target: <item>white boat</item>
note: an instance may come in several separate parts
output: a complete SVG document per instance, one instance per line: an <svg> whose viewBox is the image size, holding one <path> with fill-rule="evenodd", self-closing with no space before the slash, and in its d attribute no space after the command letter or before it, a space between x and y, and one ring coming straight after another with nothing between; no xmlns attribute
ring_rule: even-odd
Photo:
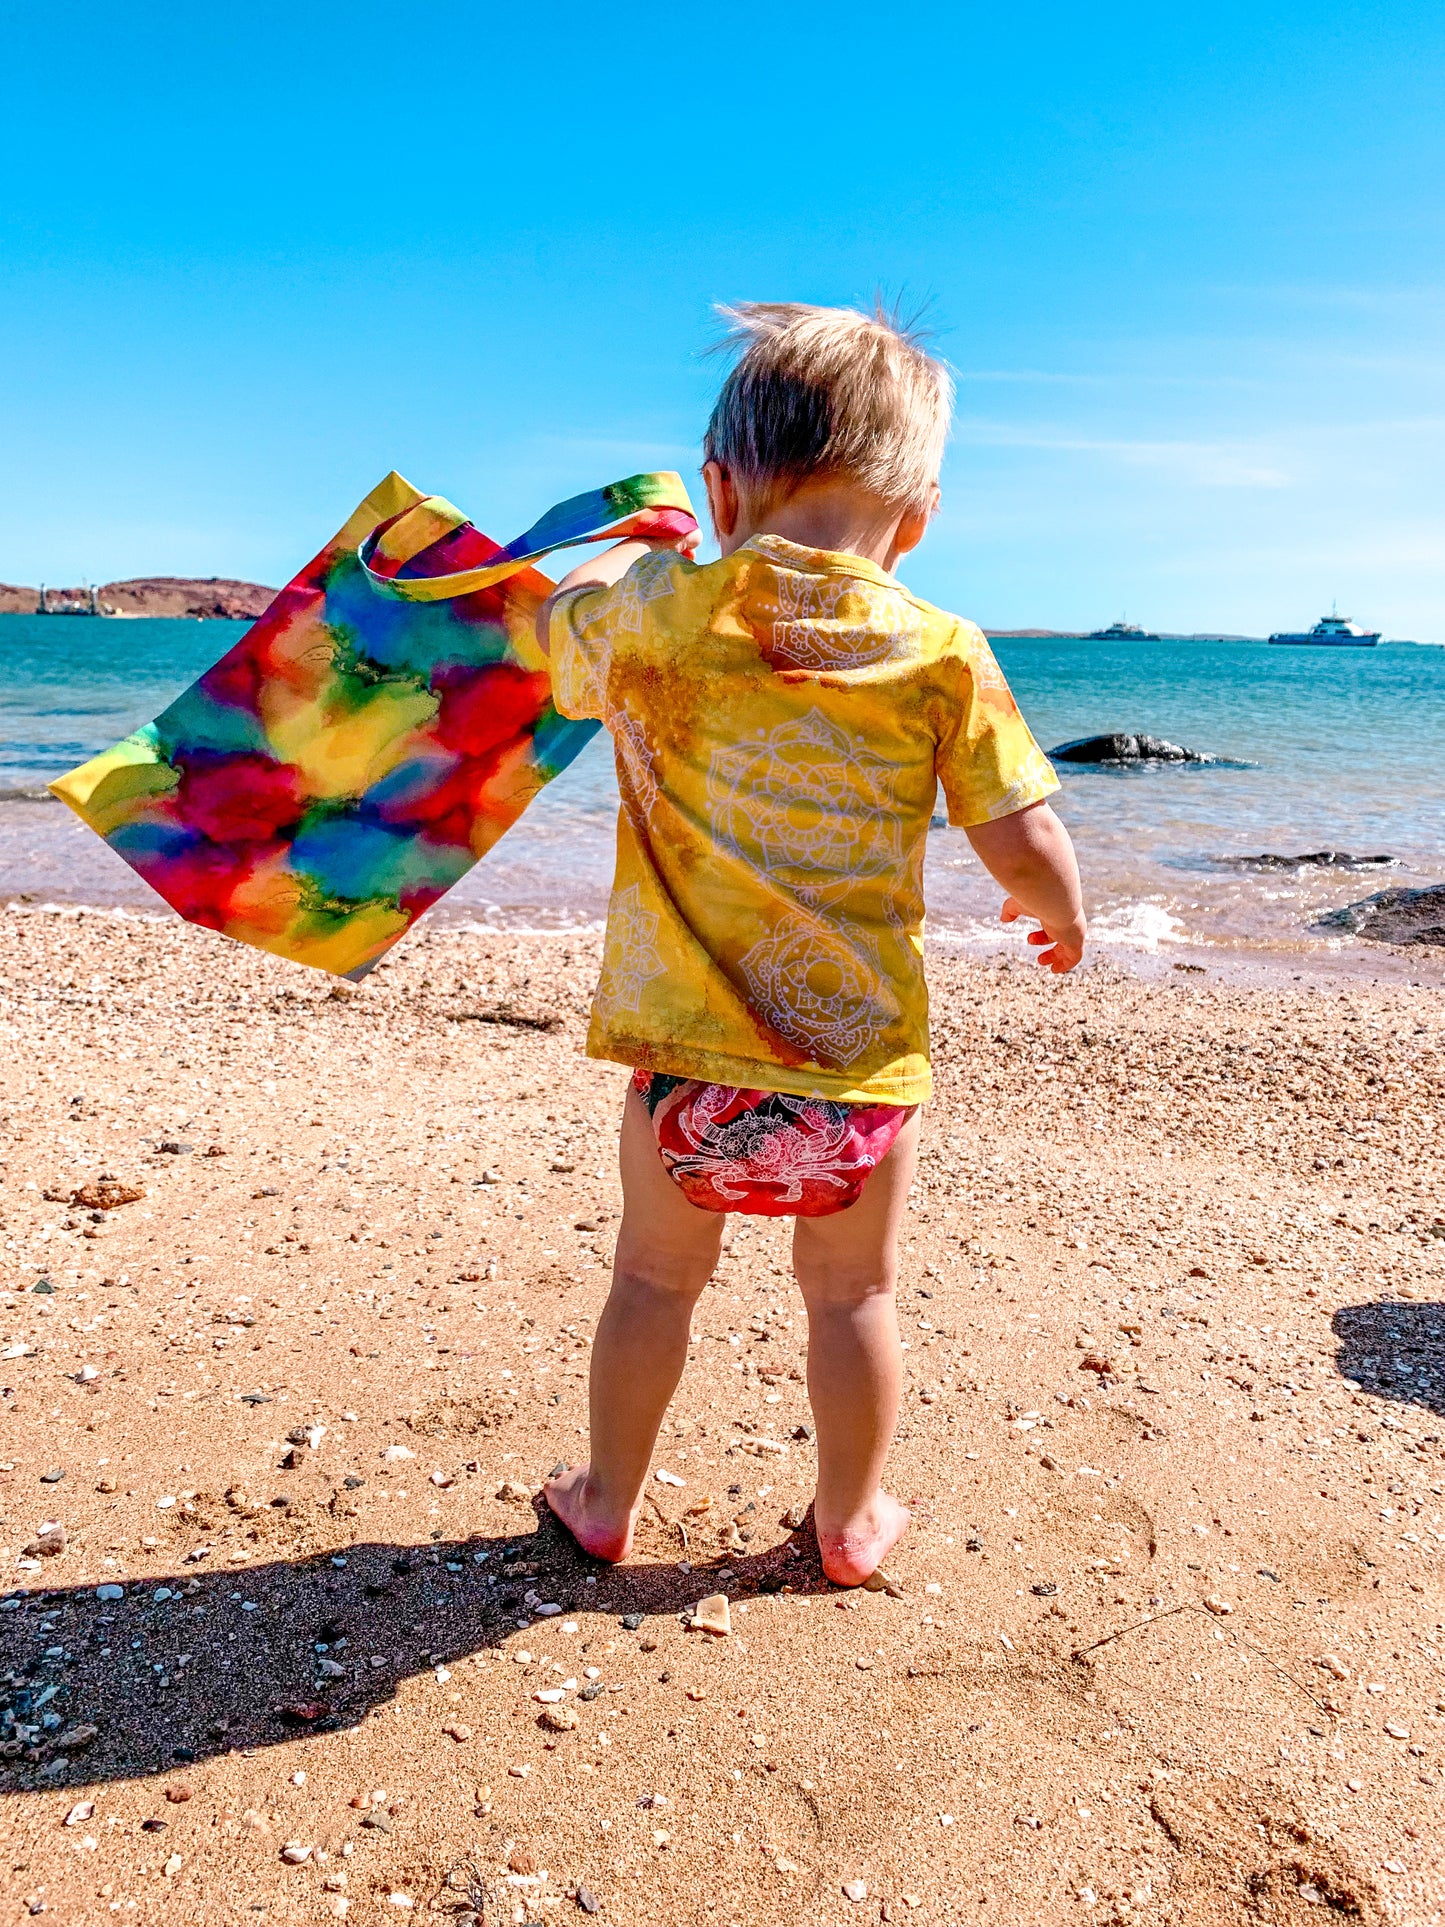
<svg viewBox="0 0 1445 1927"><path fill-rule="evenodd" d="M1380 643L1380 632L1367 632L1349 618L1339 616L1332 610L1331 615L1321 618L1310 632L1280 632L1269 635L1269 644L1283 646L1347 647L1372 648Z"/></svg>
<svg viewBox="0 0 1445 1927"><path fill-rule="evenodd" d="M1084 639L1089 640L1149 641L1161 639L1157 634L1144 630L1141 626L1129 623L1126 618L1121 618L1106 627L1087 634Z"/></svg>

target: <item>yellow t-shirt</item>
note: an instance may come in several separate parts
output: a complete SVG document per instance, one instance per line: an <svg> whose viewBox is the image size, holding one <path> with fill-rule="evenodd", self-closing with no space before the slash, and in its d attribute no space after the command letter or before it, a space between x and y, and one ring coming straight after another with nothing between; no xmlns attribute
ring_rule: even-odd
<svg viewBox="0 0 1445 1927"><path fill-rule="evenodd" d="M931 1094L923 955L923 851L939 781L954 825L971 826L1021 810L1058 788L978 627L930 607L871 562L762 535L723 560L700 566L667 551L644 556L614 588L574 590L556 601L550 632L554 700L564 716L601 719L613 736L621 797L616 870L588 1054L647 1069L724 1084L863 1102L917 1104Z"/></svg>

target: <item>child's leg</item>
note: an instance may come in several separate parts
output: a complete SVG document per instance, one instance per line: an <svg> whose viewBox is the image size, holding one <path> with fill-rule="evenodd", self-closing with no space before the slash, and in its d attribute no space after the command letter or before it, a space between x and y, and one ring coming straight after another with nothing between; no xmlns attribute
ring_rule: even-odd
<svg viewBox="0 0 1445 1927"><path fill-rule="evenodd" d="M808 1385L816 1426L820 1462L814 1521L826 1574L837 1583L856 1586L876 1569L906 1528L909 1516L900 1504L880 1488L883 1468L896 1423L901 1383L901 1355L894 1299L898 1233L916 1161L921 1112L910 1119L852 1207L833 1215L796 1220L793 1263L809 1314Z"/></svg>
<svg viewBox="0 0 1445 1927"><path fill-rule="evenodd" d="M716 1266L725 1219L691 1205L663 1168L647 1109L635 1091L628 1089L619 1152L625 1210L617 1242L611 1291L595 1335L590 1368L590 1462L546 1484L546 1501L586 1551L610 1560L625 1558L658 1430L686 1362L692 1308Z"/></svg>

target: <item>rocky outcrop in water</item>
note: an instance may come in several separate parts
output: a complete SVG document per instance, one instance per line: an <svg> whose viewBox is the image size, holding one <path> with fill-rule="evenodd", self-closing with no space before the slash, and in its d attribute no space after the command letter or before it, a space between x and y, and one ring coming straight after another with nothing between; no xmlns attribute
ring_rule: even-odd
<svg viewBox="0 0 1445 1927"><path fill-rule="evenodd" d="M1417 889L1399 888L1385 890L1320 918L1317 927L1346 931L1374 941L1396 945L1445 947L1445 883Z"/></svg>
<svg viewBox="0 0 1445 1927"><path fill-rule="evenodd" d="M1048 753L1052 761L1078 764L1135 763L1150 762L1205 764L1217 760L1210 756L1146 733L1116 732L1075 740L1056 747Z"/></svg>
<svg viewBox="0 0 1445 1927"><path fill-rule="evenodd" d="M1335 868L1349 870L1389 867L1397 860L1388 854L1357 855L1337 850L1322 850L1314 852L1291 855L1271 853L1216 858L1220 867L1245 870L1281 871L1309 867Z"/></svg>

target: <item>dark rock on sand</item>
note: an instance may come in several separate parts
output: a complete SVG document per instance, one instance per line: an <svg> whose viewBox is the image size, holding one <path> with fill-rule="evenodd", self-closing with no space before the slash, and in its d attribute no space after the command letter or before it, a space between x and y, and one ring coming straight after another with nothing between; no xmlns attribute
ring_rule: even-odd
<svg viewBox="0 0 1445 1927"><path fill-rule="evenodd" d="M1157 762L1202 764L1216 761L1211 756L1145 733L1116 732L1075 740L1056 747L1048 753L1052 761L1084 764Z"/></svg>
<svg viewBox="0 0 1445 1927"><path fill-rule="evenodd" d="M1397 888L1382 891L1320 918L1317 927L1344 930L1374 941L1391 944L1445 947L1445 883L1417 889Z"/></svg>
<svg viewBox="0 0 1445 1927"><path fill-rule="evenodd" d="M1219 866L1235 869L1277 871L1308 867L1322 867L1352 870L1392 866L1397 859L1387 854L1359 855L1329 849L1292 855L1270 853L1216 858Z"/></svg>

